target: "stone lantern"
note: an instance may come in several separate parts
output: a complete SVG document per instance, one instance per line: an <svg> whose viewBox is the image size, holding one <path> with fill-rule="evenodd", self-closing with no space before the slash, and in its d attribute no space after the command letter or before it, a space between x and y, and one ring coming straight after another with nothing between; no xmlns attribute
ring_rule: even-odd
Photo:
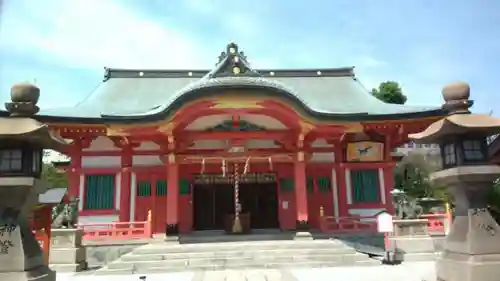
<svg viewBox="0 0 500 281"><path fill-rule="evenodd" d="M11 101L5 104L10 117L0 117L0 281L12 281L35 280L44 281L55 280L55 272L51 271L45 261L43 253L28 224L27 218L38 200L38 195L47 191L47 184L40 179L42 163L43 149L63 150L68 143L53 132L45 125L30 117L38 112L37 102L40 92L37 87L27 84L21 84L11 87Z"/></svg>
<svg viewBox="0 0 500 281"><path fill-rule="evenodd" d="M489 164L488 159L486 139L489 135L500 133L500 119L481 114L472 114L469 110L473 103L469 98L470 94L470 87L465 83L457 83L444 87L443 92L445 103L442 107L449 112L448 116L432 124L423 132L408 136L419 143L436 143L440 145L443 165L443 170L434 173L430 176L432 181L438 185L447 186L455 200L455 217L445 244L443 252L437 261L436 266L438 280L453 281L497 281L500 277L500 228L487 209L487 194L493 186L493 182L500 174L500 166Z"/></svg>

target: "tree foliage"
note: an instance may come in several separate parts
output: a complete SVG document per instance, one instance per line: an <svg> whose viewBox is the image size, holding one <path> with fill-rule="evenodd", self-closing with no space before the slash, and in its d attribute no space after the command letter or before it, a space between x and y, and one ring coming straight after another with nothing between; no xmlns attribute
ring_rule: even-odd
<svg viewBox="0 0 500 281"><path fill-rule="evenodd" d="M42 169L42 176L41 174L42 179L50 183L50 187L53 188L67 188L68 186L68 180L67 175L65 172L61 172L53 165L48 163L44 163Z"/></svg>
<svg viewBox="0 0 500 281"><path fill-rule="evenodd" d="M403 158L401 162L396 167L394 172L395 182L395 188L405 192L409 197L416 198L429 198L440 199L448 201L450 197L445 187L437 186L430 181L429 178L430 174L440 169L441 164L439 155L428 155L416 153L411 153Z"/></svg>
<svg viewBox="0 0 500 281"><path fill-rule="evenodd" d="M372 95L378 99L386 103L395 104L405 104L408 98L404 95L400 86L397 82L393 81L387 81L381 83L378 88L372 88Z"/></svg>

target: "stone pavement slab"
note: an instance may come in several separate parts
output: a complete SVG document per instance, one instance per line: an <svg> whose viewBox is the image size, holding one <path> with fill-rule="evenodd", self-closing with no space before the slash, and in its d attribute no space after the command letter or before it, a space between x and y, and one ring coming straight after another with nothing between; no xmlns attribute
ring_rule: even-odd
<svg viewBox="0 0 500 281"><path fill-rule="evenodd" d="M401 265L394 266L384 265L368 267L345 267L325 268L303 269L291 269L290 273L299 281L326 280L337 280L360 281L432 281L436 280L435 271L435 262L408 262Z"/></svg>
<svg viewBox="0 0 500 281"><path fill-rule="evenodd" d="M179 272L173 273L151 274L146 275L146 281L161 281L165 280L186 281L301 281L324 280L374 281L435 281L435 262L410 262L396 266L387 266L383 265L379 266L363 267L342 267L298 269L253 269L233 270L194 272ZM117 276L109 275L104 275L96 276L88 274L57 274L57 281L89 281L89 277L92 281L138 281L141 275L121 275Z"/></svg>

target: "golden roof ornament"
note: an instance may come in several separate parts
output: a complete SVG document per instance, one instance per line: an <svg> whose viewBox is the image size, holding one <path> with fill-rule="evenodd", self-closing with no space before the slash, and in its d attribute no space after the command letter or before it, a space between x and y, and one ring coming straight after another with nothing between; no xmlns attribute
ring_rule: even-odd
<svg viewBox="0 0 500 281"><path fill-rule="evenodd" d="M226 46L226 50L220 54L218 58L218 62L215 67L208 75L209 78L227 77L236 76L245 76L260 77L261 75L256 71L251 69L246 57L242 51L240 51L238 45L234 43L230 43Z"/></svg>

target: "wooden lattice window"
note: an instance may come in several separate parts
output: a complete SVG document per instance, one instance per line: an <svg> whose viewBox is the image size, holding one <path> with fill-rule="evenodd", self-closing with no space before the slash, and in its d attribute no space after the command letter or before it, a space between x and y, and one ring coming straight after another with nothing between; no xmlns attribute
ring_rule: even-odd
<svg viewBox="0 0 500 281"><path fill-rule="evenodd" d="M185 179L181 179L179 182L179 191L180 195L189 195L191 191L191 185L189 181Z"/></svg>
<svg viewBox="0 0 500 281"><path fill-rule="evenodd" d="M109 210L114 209L115 193L115 175L105 175L101 174L99 175L86 175L85 184L85 191L84 210Z"/></svg>
<svg viewBox="0 0 500 281"><path fill-rule="evenodd" d="M168 182L165 180L158 180L156 183L156 196L166 196L167 194L167 188Z"/></svg>
<svg viewBox="0 0 500 281"><path fill-rule="evenodd" d="M331 178L327 177L318 177L317 180L318 191L321 192L329 192L332 190L331 183Z"/></svg>
<svg viewBox="0 0 500 281"><path fill-rule="evenodd" d="M314 178L312 177L307 177L306 188L307 188L307 192L310 193L314 193Z"/></svg>
<svg viewBox="0 0 500 281"><path fill-rule="evenodd" d="M294 183L293 179L290 178L280 179L280 192L286 193L289 192L293 192L294 188Z"/></svg>
<svg viewBox="0 0 500 281"><path fill-rule="evenodd" d="M380 198L379 189L379 176L378 169L362 169L358 170L351 170L351 181L353 192L353 199L354 203L368 203L379 202Z"/></svg>
<svg viewBox="0 0 500 281"><path fill-rule="evenodd" d="M151 196L151 184L149 181L145 181L143 182L138 182L137 187L137 196L142 197L147 197Z"/></svg>

